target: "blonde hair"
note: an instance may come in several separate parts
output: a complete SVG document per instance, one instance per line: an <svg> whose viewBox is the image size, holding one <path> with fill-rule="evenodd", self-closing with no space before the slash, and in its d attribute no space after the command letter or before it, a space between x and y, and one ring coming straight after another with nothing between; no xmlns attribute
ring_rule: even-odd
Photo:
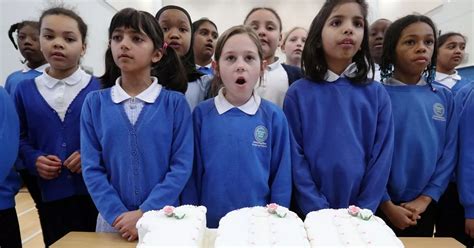
<svg viewBox="0 0 474 248"><path fill-rule="evenodd" d="M286 43L286 42L290 35L292 33L296 30L300 29L305 31L307 34L308 32L305 28L297 26L295 27L294 27L287 32L286 32L281 44L283 47Z"/></svg>

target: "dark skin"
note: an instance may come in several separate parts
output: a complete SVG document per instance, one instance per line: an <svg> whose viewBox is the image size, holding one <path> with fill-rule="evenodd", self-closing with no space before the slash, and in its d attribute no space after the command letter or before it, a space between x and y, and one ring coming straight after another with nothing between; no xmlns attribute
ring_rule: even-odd
<svg viewBox="0 0 474 248"><path fill-rule="evenodd" d="M36 27L28 25L24 25L18 32L17 41L20 52L25 59L28 67L31 68L36 68L43 65L47 63L40 49L39 36L39 31Z"/></svg>

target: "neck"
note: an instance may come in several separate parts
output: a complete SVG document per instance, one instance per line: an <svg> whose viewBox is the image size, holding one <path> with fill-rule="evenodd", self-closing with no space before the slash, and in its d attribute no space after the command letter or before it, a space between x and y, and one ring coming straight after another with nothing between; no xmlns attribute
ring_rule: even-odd
<svg viewBox="0 0 474 248"><path fill-rule="evenodd" d="M373 57L374 63L375 63L379 65L381 65L381 58L379 57Z"/></svg>
<svg viewBox="0 0 474 248"><path fill-rule="evenodd" d="M200 57L195 56L195 63L200 66L205 66L209 65L212 61L212 57L198 58Z"/></svg>
<svg viewBox="0 0 474 248"><path fill-rule="evenodd" d="M267 63L267 65L271 65L272 64L276 61L276 58L273 54L272 56L265 58L265 60Z"/></svg>
<svg viewBox="0 0 474 248"><path fill-rule="evenodd" d="M79 67L78 64L77 66L70 68L62 70L55 69L51 67L48 68L47 73L50 76L56 79L63 79L68 77L72 75Z"/></svg>
<svg viewBox="0 0 474 248"><path fill-rule="evenodd" d="M131 73L126 73L122 72L121 77L121 85L125 92L131 96L134 97L136 96L145 90L150 86L153 81L151 77L150 73L143 73L139 74Z"/></svg>
<svg viewBox="0 0 474 248"><path fill-rule="evenodd" d="M437 68L436 69L438 72L450 75L455 73L455 68L449 68L443 67L443 66L438 64Z"/></svg>
<svg viewBox="0 0 474 248"><path fill-rule="evenodd" d="M409 85L415 85L419 82L421 78L421 74L406 74L396 70L395 68L393 75L393 79L394 78L399 81Z"/></svg>
<svg viewBox="0 0 474 248"><path fill-rule="evenodd" d="M41 61L29 61L27 62L27 66L32 69L35 69L47 63L45 62L47 61L43 60Z"/></svg>
<svg viewBox="0 0 474 248"><path fill-rule="evenodd" d="M297 67L301 67L301 59L287 59L286 62L286 64Z"/></svg>
<svg viewBox="0 0 474 248"><path fill-rule="evenodd" d="M328 62L328 69L337 74L337 75L341 75L345 70L352 62L351 60L339 62L331 62L327 60Z"/></svg>
<svg viewBox="0 0 474 248"><path fill-rule="evenodd" d="M223 94L224 96L228 102L234 106L238 107L243 105L251 98L252 94L252 91L249 95L243 96L238 96L231 94L228 93L224 87Z"/></svg>

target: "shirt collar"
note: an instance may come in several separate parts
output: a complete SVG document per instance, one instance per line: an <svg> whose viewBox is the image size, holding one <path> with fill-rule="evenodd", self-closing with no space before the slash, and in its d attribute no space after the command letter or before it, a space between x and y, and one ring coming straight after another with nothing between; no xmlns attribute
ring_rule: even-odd
<svg viewBox="0 0 474 248"><path fill-rule="evenodd" d="M355 63L352 63L348 65L341 75L337 75L337 74L328 69L325 75L325 81L329 82L333 82L337 80L341 77L346 77L351 76L357 72L357 67Z"/></svg>
<svg viewBox="0 0 474 248"><path fill-rule="evenodd" d="M281 67L282 61L283 60L278 57L275 57L276 60L271 64L267 65L267 69L268 71L272 71L280 67Z"/></svg>
<svg viewBox="0 0 474 248"><path fill-rule="evenodd" d="M159 83L158 85L158 80L156 77L152 77L153 81L149 87L148 87L143 91L134 98L136 98L147 103L154 103L161 91L162 87ZM111 93L112 101L117 104L129 99L132 98L121 86L120 81L121 83L121 77L118 77L115 83L111 90L113 92Z"/></svg>
<svg viewBox="0 0 474 248"><path fill-rule="evenodd" d="M202 67L204 67L210 69L211 69L212 65L212 62L204 66L201 66L197 64L195 65L196 67L196 69L198 69Z"/></svg>
<svg viewBox="0 0 474 248"><path fill-rule="evenodd" d="M79 67L75 72L68 77L63 79L57 79L50 76L47 72L49 68L49 66L45 71L46 73L44 73L40 76L43 76L45 80L45 86L51 89L55 87L59 82L63 82L71 86L81 82L81 80L86 73Z"/></svg>
<svg viewBox="0 0 474 248"><path fill-rule="evenodd" d="M461 80L461 76L459 75L457 70L455 70L455 73L451 74L447 74L439 72L436 72L436 81L442 81L448 78L450 78L457 81Z"/></svg>
<svg viewBox="0 0 474 248"><path fill-rule="evenodd" d="M32 68L28 67L25 63L22 72L25 73L31 70L33 70L37 71L41 73L43 73L46 68L50 66L49 65L48 63L44 64L36 68Z"/></svg>
<svg viewBox="0 0 474 248"><path fill-rule="evenodd" d="M391 86L406 86L409 84L406 84L392 77L391 78L387 78L383 83L383 84ZM416 85L419 86L423 86L427 84L427 83L424 78L425 77L421 77L419 81L418 81Z"/></svg>
<svg viewBox="0 0 474 248"><path fill-rule="evenodd" d="M255 115L255 114L258 110L259 106L261 102L261 98L254 90L252 95L250 99L244 104L238 107L237 108L243 112L250 115ZM218 93L218 95L214 98L214 102L216 106L217 112L221 115L233 108L235 108L236 107L229 102L228 102L224 95L223 90L224 92L225 88L221 88Z"/></svg>

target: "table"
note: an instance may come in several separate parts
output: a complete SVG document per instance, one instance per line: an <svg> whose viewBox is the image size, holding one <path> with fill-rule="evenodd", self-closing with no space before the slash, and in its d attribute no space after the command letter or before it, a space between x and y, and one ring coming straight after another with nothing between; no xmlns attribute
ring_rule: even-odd
<svg viewBox="0 0 474 248"><path fill-rule="evenodd" d="M121 238L118 234L85 232L71 232L51 246L53 248L104 248L108 247L115 248L135 248L137 244L137 241L133 242L129 242ZM462 244L451 238L400 238L404 244L406 248L465 248Z"/></svg>

